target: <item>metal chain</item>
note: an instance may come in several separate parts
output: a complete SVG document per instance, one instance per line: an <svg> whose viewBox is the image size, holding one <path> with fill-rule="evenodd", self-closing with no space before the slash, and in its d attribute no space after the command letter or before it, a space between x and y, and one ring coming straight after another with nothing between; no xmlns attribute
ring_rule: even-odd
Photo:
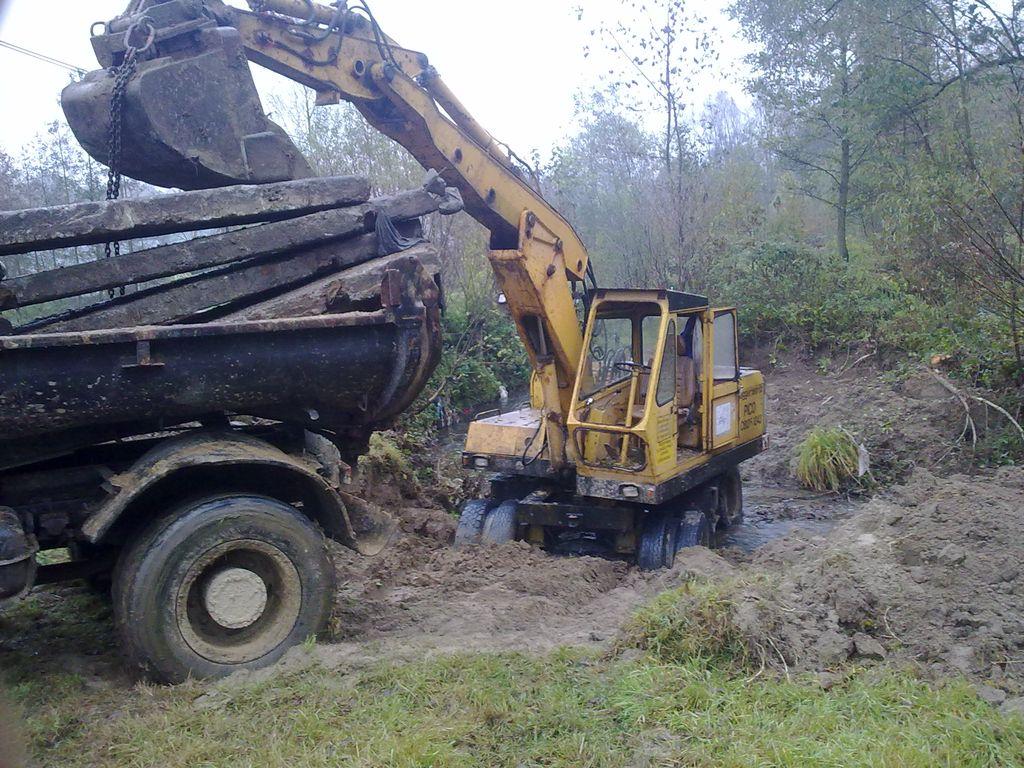
<svg viewBox="0 0 1024 768"><path fill-rule="evenodd" d="M107 150L108 175L106 193L106 200L114 200L119 199L122 175L120 170L122 149L123 119L123 103L127 85L136 72L138 55L152 46L155 36L155 28L149 17L142 17L130 27L125 36L126 49L121 65L110 69L111 73L115 78L110 105ZM105 258L120 255L120 241L114 241L105 243ZM132 43L134 35L146 29L146 36L142 45L137 46ZM122 285L119 290L121 296L125 295L125 286ZM114 289L109 289L108 294L112 299L115 294Z"/></svg>

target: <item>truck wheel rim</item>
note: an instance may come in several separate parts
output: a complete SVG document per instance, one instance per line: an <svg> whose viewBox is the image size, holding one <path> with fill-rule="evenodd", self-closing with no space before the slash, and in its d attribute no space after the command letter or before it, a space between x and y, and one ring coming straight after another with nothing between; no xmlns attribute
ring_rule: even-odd
<svg viewBox="0 0 1024 768"><path fill-rule="evenodd" d="M257 660L274 650L289 636L300 614L302 593L301 579L294 565L284 552L268 542L246 539L223 543L205 552L190 565L178 591L175 607L175 620L182 637L193 651L211 662L229 664L242 664Z"/></svg>

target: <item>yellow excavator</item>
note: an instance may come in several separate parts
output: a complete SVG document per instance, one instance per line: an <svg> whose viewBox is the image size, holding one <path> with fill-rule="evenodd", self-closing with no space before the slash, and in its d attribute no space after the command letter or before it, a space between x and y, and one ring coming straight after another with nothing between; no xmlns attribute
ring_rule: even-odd
<svg viewBox="0 0 1024 768"><path fill-rule="evenodd" d="M442 80L425 55L402 47L385 34L363 0L326 6L306 0L249 0L247 10L216 0L133 0L123 15L93 30L93 47L104 68L67 87L62 100L71 127L87 151L126 174L158 185L190 188L277 181L311 175L309 166L284 133L263 112L247 63L254 62L314 90L318 106L348 101L374 126L459 190L467 212L490 231L489 260L532 367L530 406L470 423L463 458L464 466L493 474L489 498L469 501L462 511L455 544L523 539L554 552L632 557L645 570L670 566L680 547L712 543L715 532L740 521L743 507L739 464L767 448L762 373L739 367L736 309L711 307L703 296L667 289L599 288L587 250L572 226L537 192L515 155L480 126Z"/></svg>

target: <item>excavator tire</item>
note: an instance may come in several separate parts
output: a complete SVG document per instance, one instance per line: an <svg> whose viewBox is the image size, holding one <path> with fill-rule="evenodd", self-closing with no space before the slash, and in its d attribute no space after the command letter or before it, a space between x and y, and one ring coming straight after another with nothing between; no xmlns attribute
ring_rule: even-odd
<svg viewBox="0 0 1024 768"><path fill-rule="evenodd" d="M493 504L489 499L473 499L464 503L461 512L454 539L454 548L462 548L474 544L480 543L486 515Z"/></svg>
<svg viewBox="0 0 1024 768"><path fill-rule="evenodd" d="M673 563L676 549L677 531L679 527L679 518L669 513L650 512L644 522L636 557L637 566L642 570L650 571L671 567Z"/></svg>
<svg viewBox="0 0 1024 768"><path fill-rule="evenodd" d="M679 525L676 542L676 551L689 547L702 546L710 548L712 541L712 529L711 524L706 514L698 510L686 511Z"/></svg>
<svg viewBox="0 0 1024 768"><path fill-rule="evenodd" d="M482 531L482 540L497 544L502 544L514 541L516 534L516 522L517 500L507 500L487 512Z"/></svg>
<svg viewBox="0 0 1024 768"><path fill-rule="evenodd" d="M744 518L742 481L738 467L733 467L720 475L717 481L718 487L718 529L725 529L741 523Z"/></svg>

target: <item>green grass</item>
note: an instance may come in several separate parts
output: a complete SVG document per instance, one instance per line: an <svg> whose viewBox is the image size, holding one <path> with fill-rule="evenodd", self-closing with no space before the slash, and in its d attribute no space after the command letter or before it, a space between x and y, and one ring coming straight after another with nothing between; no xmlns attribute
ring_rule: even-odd
<svg viewBox="0 0 1024 768"><path fill-rule="evenodd" d="M637 611L621 632L616 645L620 651L626 648L636 648L647 652L659 662L682 663L697 660L725 668L744 669L757 654L752 653L749 640L742 635L733 620L733 586L725 583L690 582L681 587L663 592Z"/></svg>
<svg viewBox="0 0 1024 768"><path fill-rule="evenodd" d="M450 656L404 664L378 663L358 670L328 669L316 664L261 682L156 687L115 680L97 688L85 676L26 653L4 654L1 679L27 714L30 746L41 765L176 766L352 766L358 768L592 766L596 768L636 766L922 766L1024 766L1024 722L1000 717L963 682L934 687L907 674L883 669L848 669L846 679L826 692L812 679L787 680L751 672L738 641L723 622L724 604L711 589L696 587L687 594L706 617L689 622L678 608L683 592L669 593L642 611L625 635L622 647L647 647L637 658L604 658L569 650L538 657L512 653ZM67 640L85 646L97 638L86 629Z"/></svg>
<svg viewBox="0 0 1024 768"><path fill-rule="evenodd" d="M829 427L815 426L797 448L797 458L796 475L801 484L811 490L837 492L858 483L858 448L856 443L847 431L840 427Z"/></svg>
<svg viewBox="0 0 1024 768"><path fill-rule="evenodd" d="M826 693L809 681L748 680L695 662L665 665L649 660L607 663L563 652L544 659L511 654L463 656L399 666L382 665L348 678L317 668L265 683L228 689L213 709L198 709L193 702L200 690L194 686L154 692L118 720L103 721L60 745L61 764L73 764L81 746L98 765L139 766L459 766L628 766L640 753L655 753L651 765L707 766L1007 766L1024 764L1022 725L999 718L963 684L936 690L896 672L874 676L854 672L847 683Z"/></svg>

